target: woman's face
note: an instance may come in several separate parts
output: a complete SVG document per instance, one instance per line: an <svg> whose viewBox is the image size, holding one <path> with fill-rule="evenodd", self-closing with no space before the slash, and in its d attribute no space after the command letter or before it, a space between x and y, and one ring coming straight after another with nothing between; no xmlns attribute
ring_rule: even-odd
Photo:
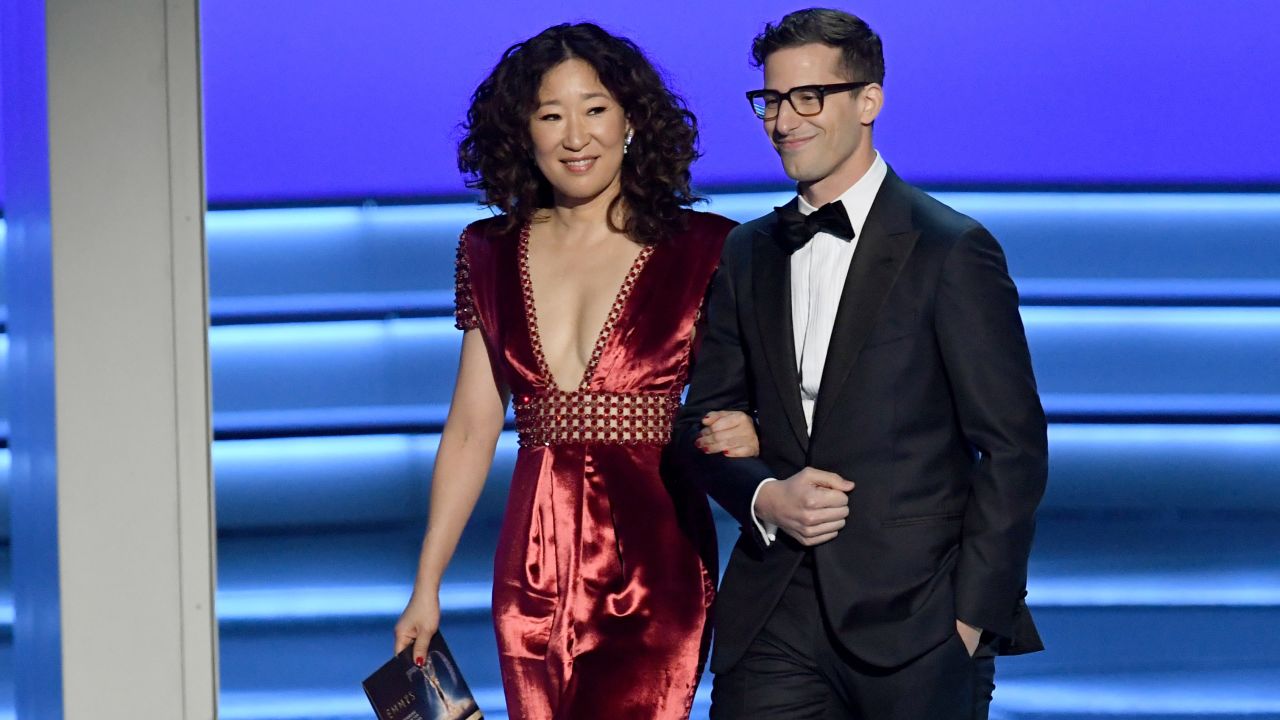
<svg viewBox="0 0 1280 720"><path fill-rule="evenodd" d="M624 143L629 125L622 108L601 82L592 65L574 57L561 63L544 74L538 94L538 106L530 119L530 130L536 164L553 188L557 205L577 205L605 196L610 200L619 192Z"/></svg>

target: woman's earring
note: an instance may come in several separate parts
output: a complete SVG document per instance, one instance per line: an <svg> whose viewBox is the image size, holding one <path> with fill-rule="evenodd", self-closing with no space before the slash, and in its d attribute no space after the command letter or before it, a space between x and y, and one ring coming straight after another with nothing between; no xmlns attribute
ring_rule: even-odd
<svg viewBox="0 0 1280 720"><path fill-rule="evenodd" d="M629 148L634 136L634 129L628 129L627 133L624 140L624 148L623 152L625 156L628 152Z"/></svg>

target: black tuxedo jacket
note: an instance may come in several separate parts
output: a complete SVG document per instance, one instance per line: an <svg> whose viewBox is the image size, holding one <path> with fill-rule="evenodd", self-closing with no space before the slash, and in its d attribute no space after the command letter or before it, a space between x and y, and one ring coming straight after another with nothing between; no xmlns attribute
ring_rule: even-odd
<svg viewBox="0 0 1280 720"><path fill-rule="evenodd" d="M806 550L782 533L766 548L751 519L750 503L760 481L767 477L786 478L807 465L853 480L848 521L836 539L812 549L824 612L839 641L857 658L880 667L900 666L950 638L957 618L993 633L1002 653L1025 652L1042 648L1023 600L1036 510L1047 476L1046 422L1037 392L1014 287L998 242L980 225L905 183L890 171L875 197L847 276L817 398L811 434L807 432L801 404L791 319L789 254L773 238L774 212L738 227L730 233L710 291L701 345L671 451L678 472L701 486L742 524L743 531L730 558L715 609L716 646L711 669L724 673L738 661L773 609ZM716 409L739 409L756 415L761 445L760 458L736 459L705 455L694 447L703 414Z"/></svg>

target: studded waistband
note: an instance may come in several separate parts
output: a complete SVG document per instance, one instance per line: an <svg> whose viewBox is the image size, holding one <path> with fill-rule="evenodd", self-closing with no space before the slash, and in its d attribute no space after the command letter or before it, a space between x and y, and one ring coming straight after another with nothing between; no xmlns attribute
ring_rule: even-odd
<svg viewBox="0 0 1280 720"><path fill-rule="evenodd" d="M546 394L517 396L514 403L516 423L520 445L524 447L564 444L665 444L670 441L675 414L679 406L679 397L669 393L603 393L554 391Z"/></svg>

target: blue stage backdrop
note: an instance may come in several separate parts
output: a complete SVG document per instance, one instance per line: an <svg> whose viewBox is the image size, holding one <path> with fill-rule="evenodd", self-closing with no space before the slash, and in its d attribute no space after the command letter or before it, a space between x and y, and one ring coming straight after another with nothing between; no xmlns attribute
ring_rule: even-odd
<svg viewBox="0 0 1280 720"><path fill-rule="evenodd" d="M748 62L748 43L763 23L803 4L760 0L646 3L570 0L552 5L501 0L482 4L389 0L362 4L342 0L207 0L203 3L209 194L215 205L447 196L465 192L454 164L455 133L471 91L508 45L556 22L589 18L637 40L666 70L702 120L705 157L696 168L696 182L707 189L780 184L784 179L742 95L761 81ZM1280 99L1270 83L1280 75L1279 4L1270 0L1156 0L1010 3L1002 0L911 2L867 0L843 6L863 15L886 40L888 102L877 141L899 172L918 183L940 186L1280 184L1280 143L1274 130Z"/></svg>

